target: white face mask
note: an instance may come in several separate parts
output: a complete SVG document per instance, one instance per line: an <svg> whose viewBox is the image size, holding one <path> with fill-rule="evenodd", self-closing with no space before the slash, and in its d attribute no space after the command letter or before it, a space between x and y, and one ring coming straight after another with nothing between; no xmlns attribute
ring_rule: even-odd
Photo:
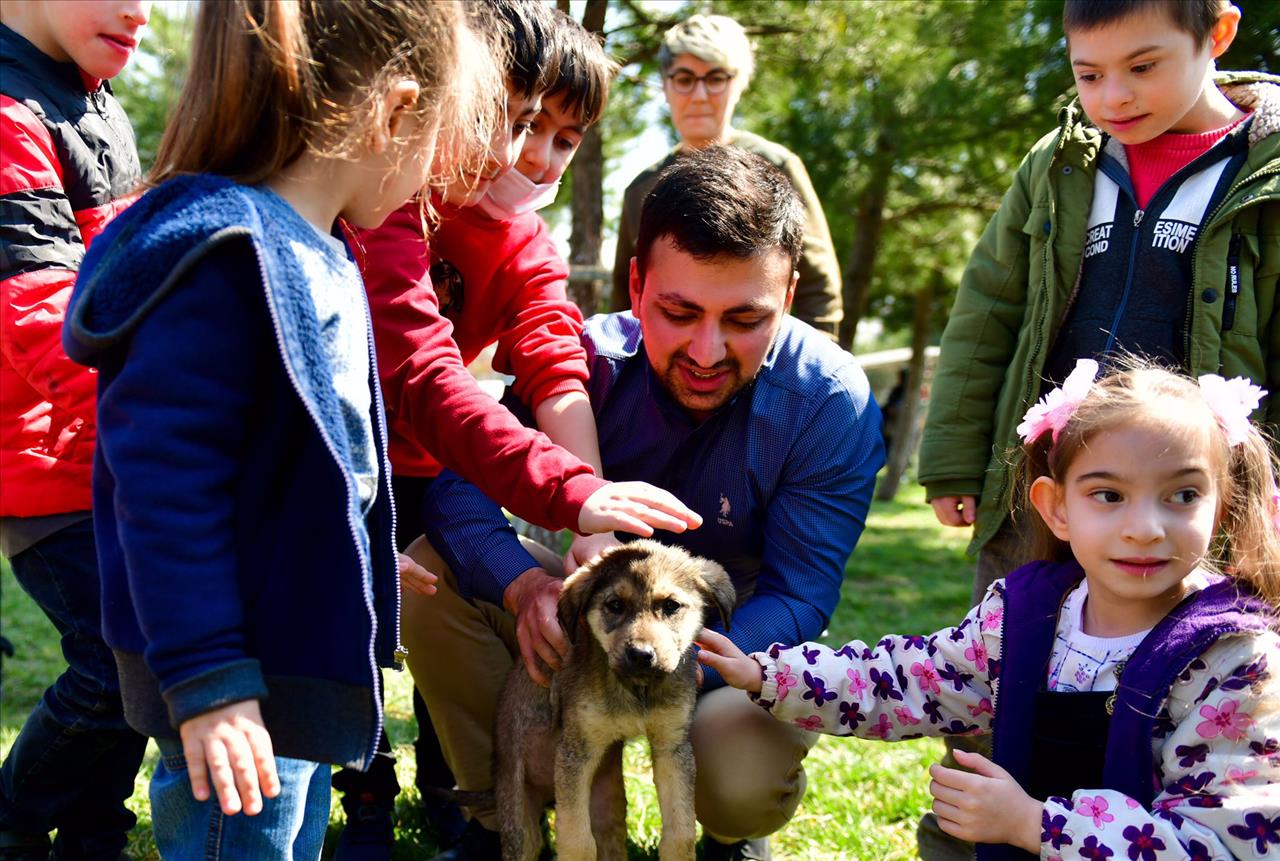
<svg viewBox="0 0 1280 861"><path fill-rule="evenodd" d="M507 220L522 214L543 208L554 201L560 185L559 179L553 183L535 184L514 167L495 179L477 205L486 215L498 220Z"/></svg>

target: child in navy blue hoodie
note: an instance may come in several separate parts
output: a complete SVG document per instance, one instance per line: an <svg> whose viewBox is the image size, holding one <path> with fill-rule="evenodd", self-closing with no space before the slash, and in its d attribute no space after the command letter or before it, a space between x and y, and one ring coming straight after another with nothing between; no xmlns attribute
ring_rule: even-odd
<svg viewBox="0 0 1280 861"><path fill-rule="evenodd" d="M432 576L420 569L400 572L392 537L394 526L385 428L364 289L337 222L372 228L427 184L439 129L486 129L496 124L501 78L454 5L391 0L375 5L230 0L200 5L191 73L161 145L148 193L100 237L83 263L63 337L70 356L99 369L99 444L94 470L94 512L102 575L104 636L117 657L127 720L158 741L162 756L151 785L153 827L164 858L319 858L329 811L329 762L367 767L382 725L380 668L399 663L399 572L429 591ZM447 151L459 160L484 145L458 134Z"/></svg>

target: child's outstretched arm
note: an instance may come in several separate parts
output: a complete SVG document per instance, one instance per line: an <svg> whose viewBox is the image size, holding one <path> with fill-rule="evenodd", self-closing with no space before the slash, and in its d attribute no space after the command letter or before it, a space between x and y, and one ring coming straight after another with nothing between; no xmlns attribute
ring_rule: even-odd
<svg viewBox="0 0 1280 861"><path fill-rule="evenodd" d="M705 647L698 661L721 672L730 684L756 694L759 704L777 717L809 730L893 741L928 735L974 734L989 731L992 712L992 685L997 672L1003 609L1003 581L999 581L958 626L925 636L887 636L872 646L856 640L836 650L814 642L783 649L779 644L748 657L726 639L705 631L698 641Z"/></svg>

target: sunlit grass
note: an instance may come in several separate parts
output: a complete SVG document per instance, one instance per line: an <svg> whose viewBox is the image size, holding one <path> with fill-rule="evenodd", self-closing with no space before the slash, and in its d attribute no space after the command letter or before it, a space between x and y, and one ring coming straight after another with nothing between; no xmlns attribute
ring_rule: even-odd
<svg viewBox="0 0 1280 861"><path fill-rule="evenodd" d="M915 823L928 804L926 767L941 754L941 743L932 739L890 744L824 737L806 759L808 790L792 822L772 838L774 855L780 859L906 859L915 857ZM886 633L925 633L958 621L967 608L972 566L962 553L969 533L938 527L918 488L906 487L895 502L874 504L866 531L846 570L841 604L823 641L836 645L855 637L873 640ZM16 583L6 563L0 573L0 630L15 644L17 655L4 663L3 697L0 701L0 751L7 752L32 706L62 668L55 630ZM387 727L397 754L397 771L403 790L397 802L396 861L429 858L436 850L433 832L419 811L419 798L413 784L413 738L416 730L411 703L411 681L407 673L388 673L387 678ZM656 860L660 817L645 744L637 740L628 745L625 761L631 858ZM138 861L156 861L146 787L158 753L152 743L129 805L140 818L128 848ZM326 858L341 827L342 814L335 797Z"/></svg>

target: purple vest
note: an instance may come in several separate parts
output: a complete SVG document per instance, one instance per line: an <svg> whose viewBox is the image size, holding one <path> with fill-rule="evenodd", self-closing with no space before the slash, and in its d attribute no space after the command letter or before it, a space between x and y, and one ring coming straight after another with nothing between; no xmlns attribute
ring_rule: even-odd
<svg viewBox="0 0 1280 861"><path fill-rule="evenodd" d="M1176 677L1224 633L1265 630L1271 612L1266 604L1227 578L1191 594L1160 621L1142 641L1125 666L1107 738L1102 788L1120 791L1149 808L1160 788L1152 755L1152 742L1157 716ZM1076 562L1056 563L1040 561L1023 566L1006 577L999 693L993 705L993 759L1025 787L1034 754L1031 744L1036 692L1044 688L1061 604L1085 574ZM978 859L1010 859L1033 857L1010 845L978 844Z"/></svg>

